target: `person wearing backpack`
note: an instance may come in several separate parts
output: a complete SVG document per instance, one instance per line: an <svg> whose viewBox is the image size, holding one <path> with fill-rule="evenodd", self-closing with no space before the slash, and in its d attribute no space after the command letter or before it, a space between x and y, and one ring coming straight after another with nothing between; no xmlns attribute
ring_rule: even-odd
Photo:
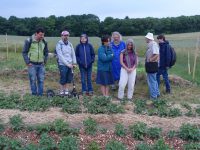
<svg viewBox="0 0 200 150"><path fill-rule="evenodd" d="M137 57L135 50L135 45L133 40L132 39L128 39L126 43L126 49L122 50L120 56L120 62L122 67L120 73L120 77L118 93L118 99L121 100L124 98L124 90L127 83L128 83L127 97L130 101L131 100L133 95L135 82L136 76Z"/></svg>
<svg viewBox="0 0 200 150"><path fill-rule="evenodd" d="M86 34L82 34L80 37L80 45L79 43L76 47L76 52L75 50L76 55L76 59L78 64L81 75L82 90L82 94L84 95L89 94L91 97L93 94L93 90L91 78L92 74L92 64L93 64L95 59L95 55L93 46L89 43L88 42L88 36Z"/></svg>
<svg viewBox="0 0 200 150"><path fill-rule="evenodd" d="M46 64L48 56L48 47L46 42L44 39L44 29L42 28L37 28L35 34L34 34L29 38L25 40L25 43L23 48L22 55L26 64L28 68L28 73L30 82L30 86L32 94L33 95L43 96L43 88L45 73L45 69L44 65Z"/></svg>
<svg viewBox="0 0 200 150"><path fill-rule="evenodd" d="M69 85L72 81L73 77L72 70L76 65L76 59L75 52L73 46L68 40L69 36L69 32L67 31L62 31L61 36L61 41L60 39L56 45L56 50L58 61L58 66L60 73L60 86L61 84L60 93L62 95L68 95L69 93Z"/></svg>
<svg viewBox="0 0 200 150"><path fill-rule="evenodd" d="M156 77L157 77L158 87L160 84L160 78L161 74L164 80L166 89L166 93L170 93L171 91L170 82L168 76L168 70L171 66L170 67L171 59L171 55L169 42L166 40L164 35L162 34L158 35L157 37L159 45L159 51L160 55L159 60L159 67Z"/></svg>

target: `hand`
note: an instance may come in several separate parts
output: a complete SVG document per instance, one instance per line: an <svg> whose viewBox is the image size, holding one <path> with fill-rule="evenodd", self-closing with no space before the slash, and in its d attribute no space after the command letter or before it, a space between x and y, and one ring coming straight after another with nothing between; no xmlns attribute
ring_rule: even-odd
<svg viewBox="0 0 200 150"><path fill-rule="evenodd" d="M66 65L70 68L73 68L73 65L71 64Z"/></svg>
<svg viewBox="0 0 200 150"><path fill-rule="evenodd" d="M33 65L30 63L26 65L29 67L31 67Z"/></svg>

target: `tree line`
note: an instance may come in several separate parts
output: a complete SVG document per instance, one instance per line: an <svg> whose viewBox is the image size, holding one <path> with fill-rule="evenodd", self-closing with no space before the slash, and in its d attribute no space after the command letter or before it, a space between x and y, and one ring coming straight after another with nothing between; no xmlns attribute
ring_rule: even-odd
<svg viewBox="0 0 200 150"><path fill-rule="evenodd" d="M60 32L65 29L69 31L72 36L78 36L82 33L86 33L90 36L100 36L103 34L109 34L115 31L119 31L122 35L126 36L139 35L144 35L148 32L152 32L155 34L165 33L166 34L182 33L191 32L196 32L200 31L200 15L190 16L171 17L163 18L155 18L151 17L143 18L133 18L125 17L124 19L120 19L111 17L107 17L102 21L100 21L99 17L95 15L91 14L85 14L81 15L72 15L64 17L64 16L57 17L53 15L46 17L19 18L15 16L11 16L7 19L3 17L0 17L0 34L4 34L24 36L30 35L35 32L35 28L41 26L45 28L45 32L46 36L60 36Z"/></svg>

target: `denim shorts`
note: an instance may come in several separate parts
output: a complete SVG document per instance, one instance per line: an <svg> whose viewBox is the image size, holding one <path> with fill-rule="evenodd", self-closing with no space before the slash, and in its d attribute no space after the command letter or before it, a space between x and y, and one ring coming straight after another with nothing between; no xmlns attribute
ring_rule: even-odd
<svg viewBox="0 0 200 150"><path fill-rule="evenodd" d="M60 77L60 84L63 85L67 83L71 83L72 81L73 76L71 68L67 67L68 66L59 65Z"/></svg>

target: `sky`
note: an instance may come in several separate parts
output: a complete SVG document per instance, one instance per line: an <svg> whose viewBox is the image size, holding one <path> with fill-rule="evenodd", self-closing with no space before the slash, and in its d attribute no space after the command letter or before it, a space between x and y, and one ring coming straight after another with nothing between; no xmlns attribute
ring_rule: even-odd
<svg viewBox="0 0 200 150"><path fill-rule="evenodd" d="M102 21L107 17L119 18L122 19L127 16L130 18L137 18L154 17L158 18L169 17L175 17L183 15L185 16L200 15L200 0L1 0L0 11L0 16L8 19L11 16L15 16L19 18L32 17L47 17L51 15L55 15L56 17L63 16L73 15L92 14L97 15L100 19Z"/></svg>

